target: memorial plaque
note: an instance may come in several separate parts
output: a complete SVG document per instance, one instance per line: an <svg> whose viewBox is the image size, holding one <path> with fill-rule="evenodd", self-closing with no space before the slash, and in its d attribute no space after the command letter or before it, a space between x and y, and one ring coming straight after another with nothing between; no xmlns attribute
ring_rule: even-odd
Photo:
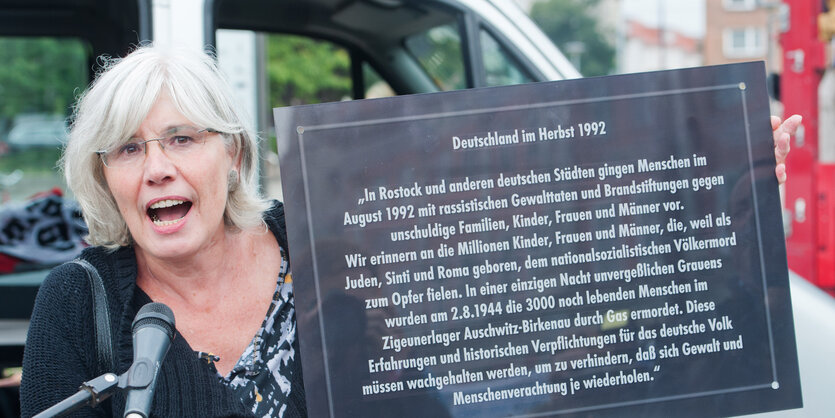
<svg viewBox="0 0 835 418"><path fill-rule="evenodd" d="M306 394L311 415L335 417L625 415L686 416L734 415L802 406L764 67L761 62L275 109Z"/></svg>

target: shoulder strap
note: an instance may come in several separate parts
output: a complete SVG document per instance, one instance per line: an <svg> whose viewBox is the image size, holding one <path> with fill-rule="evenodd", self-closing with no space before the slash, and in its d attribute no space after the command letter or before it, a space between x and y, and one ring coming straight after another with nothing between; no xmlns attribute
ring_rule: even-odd
<svg viewBox="0 0 835 418"><path fill-rule="evenodd" d="M109 372L116 372L113 352L108 304L103 283L101 278L95 267L85 260L79 259L75 259L70 261L84 268L87 274L92 294L92 306L95 326L94 335L96 342L97 374L100 375Z"/></svg>

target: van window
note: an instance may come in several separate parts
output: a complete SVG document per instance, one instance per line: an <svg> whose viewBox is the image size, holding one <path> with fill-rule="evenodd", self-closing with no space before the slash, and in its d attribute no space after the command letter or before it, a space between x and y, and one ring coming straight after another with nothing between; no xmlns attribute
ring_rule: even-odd
<svg viewBox="0 0 835 418"><path fill-rule="evenodd" d="M268 197L281 198L282 193L280 181L275 137L269 110L275 107L320 103L365 98L388 97L396 94L390 84L367 61L351 62L360 59L351 54L347 48L333 42L300 35L257 32L242 30L221 29L217 31L218 59L221 69L225 71L238 98L254 119L254 124L263 138L261 177L263 190ZM352 70L355 65L360 71L355 76ZM260 92L256 92L258 84L263 86Z"/></svg>
<svg viewBox="0 0 835 418"><path fill-rule="evenodd" d="M486 86L496 86L518 84L532 82L533 78L526 73L510 55L502 45L486 30L482 28L480 31L480 39L485 80Z"/></svg>
<svg viewBox="0 0 835 418"><path fill-rule="evenodd" d="M350 56L347 50L333 43L301 36L281 34L268 34L266 40L268 85L269 103L271 107L319 103L345 100L352 98L352 86L350 70Z"/></svg>
<svg viewBox="0 0 835 418"><path fill-rule="evenodd" d="M412 35L405 40L406 48L415 58L441 91L457 90L466 88L467 77L466 77L462 47L462 42L458 25L453 23L434 27L426 31Z"/></svg>
<svg viewBox="0 0 835 418"><path fill-rule="evenodd" d="M340 101L353 99L356 84L362 83L363 90L360 98L385 97L394 95L394 91L368 62L362 62L362 80L353 80L351 73L351 56L347 49L332 42L302 36L282 34L267 34L266 38L268 86L269 97L268 106L272 107Z"/></svg>
<svg viewBox="0 0 835 418"><path fill-rule="evenodd" d="M362 67L363 74L364 98L372 98L391 97L397 94L387 81L383 79L375 69L366 62L363 62Z"/></svg>
<svg viewBox="0 0 835 418"><path fill-rule="evenodd" d="M89 77L88 68L90 49L86 43L78 39L45 37L30 38L18 37L0 37L0 127L0 198L3 203L22 201L35 194L59 187L65 194L69 191L55 166L67 138L67 120L76 96L87 84Z"/></svg>

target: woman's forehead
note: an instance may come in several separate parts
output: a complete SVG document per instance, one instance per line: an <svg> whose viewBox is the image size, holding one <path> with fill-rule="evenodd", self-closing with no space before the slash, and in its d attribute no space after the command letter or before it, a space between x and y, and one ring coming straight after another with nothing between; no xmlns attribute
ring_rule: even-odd
<svg viewBox="0 0 835 418"><path fill-rule="evenodd" d="M138 127L133 136L164 135L184 129L192 128L197 125L183 114L167 92L163 91L159 95Z"/></svg>

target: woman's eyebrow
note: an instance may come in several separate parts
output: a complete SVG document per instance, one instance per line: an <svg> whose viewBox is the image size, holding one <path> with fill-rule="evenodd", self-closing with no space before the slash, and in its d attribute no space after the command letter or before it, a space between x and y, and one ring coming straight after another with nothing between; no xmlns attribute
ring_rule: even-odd
<svg viewBox="0 0 835 418"><path fill-rule="evenodd" d="M161 133L153 135L156 137L164 137L171 134L175 133L181 130L190 129L198 129L192 125L184 124L178 124L176 125L170 125L164 129ZM135 134L130 137L129 141L142 140L141 136Z"/></svg>

